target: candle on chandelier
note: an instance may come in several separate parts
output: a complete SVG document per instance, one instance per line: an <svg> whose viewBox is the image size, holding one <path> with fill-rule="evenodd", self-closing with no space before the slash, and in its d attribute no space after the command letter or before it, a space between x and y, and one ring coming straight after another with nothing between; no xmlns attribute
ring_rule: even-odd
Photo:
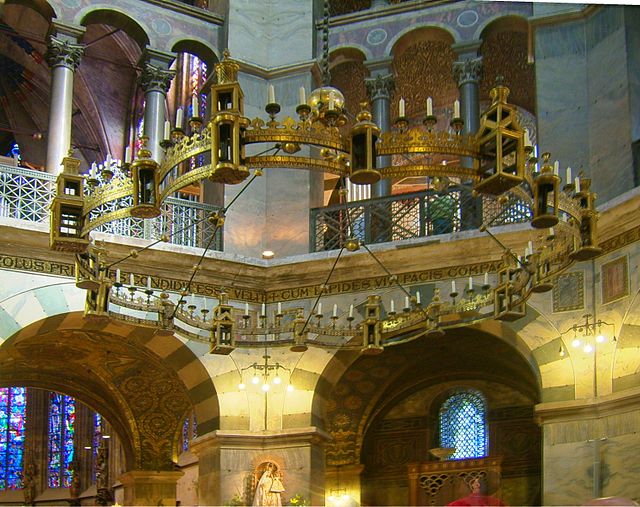
<svg viewBox="0 0 640 507"><path fill-rule="evenodd" d="M249 315L249 304L245 302L244 313L244 315Z"/></svg>
<svg viewBox="0 0 640 507"><path fill-rule="evenodd" d="M275 94L275 90L273 85L271 84L269 84L268 89L268 103L271 104L276 103Z"/></svg>
<svg viewBox="0 0 640 507"><path fill-rule="evenodd" d="M404 308L410 308L410 304L409 297L407 296L405 296L405 304Z"/></svg>
<svg viewBox="0 0 640 507"><path fill-rule="evenodd" d="M452 280L451 283L451 293L455 293L456 291L456 285L455 280Z"/></svg>
<svg viewBox="0 0 640 507"><path fill-rule="evenodd" d="M419 306L421 303L421 296L420 291L417 291L416 294L416 302Z"/></svg>
<svg viewBox="0 0 640 507"><path fill-rule="evenodd" d="M110 169L112 164L112 158L110 154L107 154L105 167L108 169Z"/></svg>
<svg viewBox="0 0 640 507"><path fill-rule="evenodd" d="M460 118L460 104L459 100L455 100L454 103L454 112L453 117L457 119L458 118Z"/></svg>
<svg viewBox="0 0 640 507"><path fill-rule="evenodd" d="M433 102L431 97L428 97L426 102L427 112L426 111L427 116L433 116Z"/></svg>
<svg viewBox="0 0 640 507"><path fill-rule="evenodd" d="M335 319L337 317L337 313L338 309L337 304L334 304L333 307L333 311L332 315Z"/></svg>
<svg viewBox="0 0 640 507"><path fill-rule="evenodd" d="M484 285L487 286L489 285L488 272L485 272L484 275Z"/></svg>
<svg viewBox="0 0 640 507"><path fill-rule="evenodd" d="M169 140L170 138L170 123L167 119L164 123L164 128L163 139L165 140Z"/></svg>
<svg viewBox="0 0 640 507"><path fill-rule="evenodd" d="M566 169L566 178L565 180L567 185L569 185L571 183L572 179L572 173L571 168L569 165Z"/></svg>
<svg viewBox="0 0 640 507"><path fill-rule="evenodd" d="M264 303L262 303L261 308L261 316L265 316L266 314L266 304Z"/></svg>
<svg viewBox="0 0 640 507"><path fill-rule="evenodd" d="M192 117L199 117L199 105L198 96L193 94L192 99Z"/></svg>
<svg viewBox="0 0 640 507"><path fill-rule="evenodd" d="M147 290L151 290L151 276L148 276L147 279L147 285L146 283Z"/></svg>
<svg viewBox="0 0 640 507"><path fill-rule="evenodd" d="M120 283L121 279L121 273L119 268L117 268L116 271L116 276L115 274L116 280L115 278L116 283Z"/></svg>
<svg viewBox="0 0 640 507"><path fill-rule="evenodd" d="M183 126L183 112L182 108L178 108L176 112L176 120L175 125L177 129L181 129Z"/></svg>
<svg viewBox="0 0 640 507"><path fill-rule="evenodd" d="M550 227L548 233L549 236L554 236L554 228L552 227Z"/></svg>
<svg viewBox="0 0 640 507"><path fill-rule="evenodd" d="M391 299L390 304L390 313L395 313L395 303L393 299Z"/></svg>
<svg viewBox="0 0 640 507"><path fill-rule="evenodd" d="M399 103L399 115L400 117L404 117L405 115L405 102L404 98L400 98Z"/></svg>
<svg viewBox="0 0 640 507"><path fill-rule="evenodd" d="M302 85L299 89L299 104L306 104L306 92L304 87Z"/></svg>
<svg viewBox="0 0 640 507"><path fill-rule="evenodd" d="M353 318L353 315L354 307L352 303L349 308L349 318Z"/></svg>
<svg viewBox="0 0 640 507"><path fill-rule="evenodd" d="M131 158L131 147L126 145L124 158L126 164L130 164L132 159Z"/></svg>
<svg viewBox="0 0 640 507"><path fill-rule="evenodd" d="M525 147L527 147L531 146L531 141L529 131L528 129L524 129L524 143Z"/></svg>
<svg viewBox="0 0 640 507"><path fill-rule="evenodd" d="M559 171L560 165L558 160L557 159L554 163L553 169L554 175L559 175Z"/></svg>
<svg viewBox="0 0 640 507"><path fill-rule="evenodd" d="M528 250L528 255L532 255L533 253L533 246L532 241L528 241L527 252Z"/></svg>
<svg viewBox="0 0 640 507"><path fill-rule="evenodd" d="M135 282L134 275L133 273L130 273L129 280L129 285L131 286L135 286Z"/></svg>
<svg viewBox="0 0 640 507"><path fill-rule="evenodd" d="M576 176L574 181L575 191L576 193L580 193L581 191L581 187L580 178L577 176Z"/></svg>
<svg viewBox="0 0 640 507"><path fill-rule="evenodd" d="M469 276L468 279L468 290L473 290L473 280L472 276Z"/></svg>
<svg viewBox="0 0 640 507"><path fill-rule="evenodd" d="M320 301L317 306L317 315L322 315L322 304Z"/></svg>
<svg viewBox="0 0 640 507"><path fill-rule="evenodd" d="M97 170L97 166L95 162L93 162L91 166L90 173L90 178L94 179L96 178Z"/></svg>
<svg viewBox="0 0 640 507"><path fill-rule="evenodd" d="M280 315L282 314L282 306L281 302L278 302L277 305L277 314Z"/></svg>

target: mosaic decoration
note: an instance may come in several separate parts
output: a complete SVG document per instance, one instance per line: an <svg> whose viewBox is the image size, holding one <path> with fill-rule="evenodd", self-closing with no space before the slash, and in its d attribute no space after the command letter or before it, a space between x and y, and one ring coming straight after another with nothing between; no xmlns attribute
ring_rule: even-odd
<svg viewBox="0 0 640 507"><path fill-rule="evenodd" d="M75 400L71 397L52 392L49 401L49 423L48 488L70 487L72 478L71 463L74 456L74 433L75 411Z"/></svg>
<svg viewBox="0 0 640 507"><path fill-rule="evenodd" d="M22 487L22 471L24 450L26 395L26 389L21 387L0 388L0 490L9 489L18 489Z"/></svg>
<svg viewBox="0 0 640 507"><path fill-rule="evenodd" d="M628 265L626 256L622 256L602 265L601 271L602 289L602 303L605 304L618 300L629 295Z"/></svg>
<svg viewBox="0 0 640 507"><path fill-rule="evenodd" d="M451 447L457 449L450 459L459 459L483 457L487 455L488 444L486 422L486 412L484 399L479 392L470 390L453 394L443 404L439 412L440 442L440 447Z"/></svg>
<svg viewBox="0 0 640 507"><path fill-rule="evenodd" d="M563 274L558 276L553 288L553 311L558 312L578 310L584 308L584 272L582 270Z"/></svg>

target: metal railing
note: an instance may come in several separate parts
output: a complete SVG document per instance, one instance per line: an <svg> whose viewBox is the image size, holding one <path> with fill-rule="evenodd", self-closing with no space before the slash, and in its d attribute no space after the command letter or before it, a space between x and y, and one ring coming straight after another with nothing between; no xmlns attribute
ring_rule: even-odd
<svg viewBox="0 0 640 507"><path fill-rule="evenodd" d="M157 240L163 235L167 236L171 244L193 247L204 247L215 230L215 236L210 249L222 251L223 233L221 229L216 230L206 218L211 212L218 211L220 207L199 203L177 198L167 198L161 208L161 215L153 219L126 218L108 223L96 229L96 231L116 235L149 240ZM56 176L50 174L20 167L14 167L0 164L0 217L12 218L45 224L49 223L50 204L54 196ZM98 211L93 212L92 216L131 205L131 198L124 198L106 205Z"/></svg>
<svg viewBox="0 0 640 507"><path fill-rule="evenodd" d="M310 251L332 250L342 248L346 239L350 237L355 237L367 244L378 243L442 234L477 228L482 223L489 223L494 226L512 223L522 223L531 220L531 212L528 204L513 198L504 203L493 197L473 197L469 188L462 186L451 186L444 192L438 192L434 190L390 196L319 208L312 208L310 214Z"/></svg>

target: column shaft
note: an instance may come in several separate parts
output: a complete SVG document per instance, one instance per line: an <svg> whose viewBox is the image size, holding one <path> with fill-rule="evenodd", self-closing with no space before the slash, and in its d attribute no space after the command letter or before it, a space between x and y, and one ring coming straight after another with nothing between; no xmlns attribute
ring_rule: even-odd
<svg viewBox="0 0 640 507"><path fill-rule="evenodd" d="M148 144L150 150L152 154L152 159L158 162L162 162L163 153L159 143L162 141L165 117L164 114L164 108L165 94L158 90L154 89L145 92L144 130L143 133L149 139Z"/></svg>

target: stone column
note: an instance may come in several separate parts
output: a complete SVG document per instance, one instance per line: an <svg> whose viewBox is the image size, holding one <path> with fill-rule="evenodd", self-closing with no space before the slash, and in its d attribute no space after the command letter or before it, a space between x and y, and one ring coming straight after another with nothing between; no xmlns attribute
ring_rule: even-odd
<svg viewBox="0 0 640 507"><path fill-rule="evenodd" d="M461 111L461 115L464 122L463 132L467 134L478 132L480 115L479 92L479 84L482 68L482 58L476 55L481 41L472 41L454 46L459 58L453 65L453 74L459 88ZM463 192L461 196L463 201L462 206L461 228L466 229L472 229L478 227L482 221L482 201L480 197L474 198L468 192ZM472 163L470 159L463 159L462 164L470 167Z"/></svg>
<svg viewBox="0 0 640 507"><path fill-rule="evenodd" d="M48 40L48 45L45 57L52 70L50 104L48 130L46 167L47 173L58 174L62 171L62 159L68 155L71 144L71 132L74 74L84 50L84 46L77 43L78 39L84 34L86 28L68 25L54 21Z"/></svg>
<svg viewBox="0 0 640 507"><path fill-rule="evenodd" d="M141 60L142 72L140 76L140 83L145 95L144 130L144 135L149 138L148 146L152 154L153 161L160 163L163 157L163 152L160 146L162 140L165 117L164 113L166 97L171 81L176 72L168 69L176 55L147 48L144 53Z"/></svg>
<svg viewBox="0 0 640 507"><path fill-rule="evenodd" d="M181 471L158 471L137 470L124 473L119 479L124 487L124 505L176 505L176 487L178 479L185 473Z"/></svg>

